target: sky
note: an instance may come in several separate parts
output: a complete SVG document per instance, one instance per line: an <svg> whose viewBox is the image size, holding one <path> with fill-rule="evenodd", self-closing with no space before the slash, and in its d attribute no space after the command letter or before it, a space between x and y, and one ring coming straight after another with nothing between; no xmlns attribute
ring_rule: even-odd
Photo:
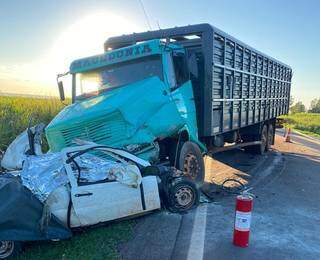
<svg viewBox="0 0 320 260"><path fill-rule="evenodd" d="M72 60L82 57L89 56L103 52L103 43L109 36L149 30L148 23L139 0L86 0L38 0L1 0L0 8L0 93L13 93L47 95L58 95L55 79L57 74L67 71ZM293 70L292 94L295 101L301 101L308 107L312 98L320 98L320 84L318 78L320 71L320 0L270 0L266 1L258 0L199 0L195 1L151 0L142 0L152 29L165 28L206 22L215 26L253 47L291 66Z"/></svg>

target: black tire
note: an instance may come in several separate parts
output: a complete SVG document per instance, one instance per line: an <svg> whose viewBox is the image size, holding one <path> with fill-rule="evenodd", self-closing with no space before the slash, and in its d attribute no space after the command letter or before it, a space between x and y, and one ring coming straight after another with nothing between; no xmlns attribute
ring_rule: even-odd
<svg viewBox="0 0 320 260"><path fill-rule="evenodd" d="M0 241L0 259L7 259L18 255L21 250L22 246L21 242L7 241Z"/></svg>
<svg viewBox="0 0 320 260"><path fill-rule="evenodd" d="M190 141L188 141L183 143L179 152L178 161L178 169L179 169L184 172L185 176L191 180L195 182L198 188L201 187L204 181L205 173L205 167L202 153L198 145Z"/></svg>
<svg viewBox="0 0 320 260"><path fill-rule="evenodd" d="M195 183L184 177L180 177L180 178L173 179L173 180L168 190L168 195L167 204L169 210L173 212L183 213L191 209L197 205L198 205L200 196L199 191L196 186Z"/></svg>
<svg viewBox="0 0 320 260"><path fill-rule="evenodd" d="M260 135L255 137L255 136L252 137L250 141L261 141L261 144L259 145L257 145L245 147L245 151L246 151L250 153L261 155L264 154L267 148L268 130L266 125L263 126L263 127Z"/></svg>
<svg viewBox="0 0 320 260"><path fill-rule="evenodd" d="M266 151L270 150L272 144L273 145L274 143L274 135L275 133L273 124L269 124L268 130L267 143L266 147Z"/></svg>

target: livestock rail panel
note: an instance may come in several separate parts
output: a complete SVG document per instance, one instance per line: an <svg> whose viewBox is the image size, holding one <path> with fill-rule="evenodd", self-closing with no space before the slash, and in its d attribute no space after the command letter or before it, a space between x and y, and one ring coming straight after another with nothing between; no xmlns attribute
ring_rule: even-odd
<svg viewBox="0 0 320 260"><path fill-rule="evenodd" d="M212 96L212 135L225 132L258 123L288 113L292 72L290 67L246 45L214 27L213 40L213 73Z"/></svg>

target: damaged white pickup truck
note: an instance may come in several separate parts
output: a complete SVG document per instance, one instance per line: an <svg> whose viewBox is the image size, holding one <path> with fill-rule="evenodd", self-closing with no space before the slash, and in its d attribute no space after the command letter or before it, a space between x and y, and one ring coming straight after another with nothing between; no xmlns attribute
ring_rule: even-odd
<svg viewBox="0 0 320 260"><path fill-rule="evenodd" d="M150 165L150 163L126 151L92 143L66 148L58 153L41 154L39 147L38 128L30 129L18 137L8 149L1 163L3 169L0 175L0 259L4 259L19 252L22 243L27 241L68 239L72 236L72 230L81 227L90 226L109 221L144 214L164 207L176 212L186 211L196 205L199 200L199 193L193 182L183 176L183 173L171 167Z"/></svg>

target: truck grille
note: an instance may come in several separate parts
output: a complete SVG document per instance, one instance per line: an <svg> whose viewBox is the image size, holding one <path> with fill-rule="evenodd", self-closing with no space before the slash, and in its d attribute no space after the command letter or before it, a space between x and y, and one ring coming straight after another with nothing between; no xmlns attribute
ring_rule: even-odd
<svg viewBox="0 0 320 260"><path fill-rule="evenodd" d="M120 112L114 112L114 113L106 115L90 121L81 122L74 124L70 127L64 129L60 131L64 139L65 146L72 146L74 139L80 139L90 141L101 144L110 145L118 142L127 137L127 125L122 116Z"/></svg>

